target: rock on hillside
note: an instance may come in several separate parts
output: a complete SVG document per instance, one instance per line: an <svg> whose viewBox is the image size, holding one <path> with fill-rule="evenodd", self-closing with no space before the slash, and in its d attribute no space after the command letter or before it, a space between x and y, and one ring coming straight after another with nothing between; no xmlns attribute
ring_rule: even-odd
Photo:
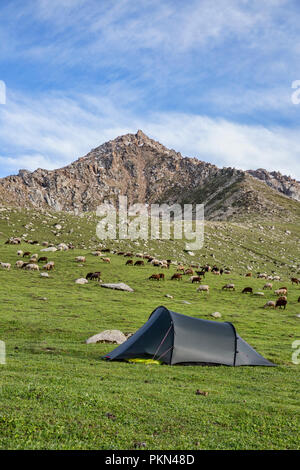
<svg viewBox="0 0 300 470"><path fill-rule="evenodd" d="M287 196L300 202L300 182L297 181L288 176L283 175L279 172L274 171L270 173L264 169L260 169L256 170L248 170L248 173L254 177L264 182L269 186L274 189Z"/></svg>

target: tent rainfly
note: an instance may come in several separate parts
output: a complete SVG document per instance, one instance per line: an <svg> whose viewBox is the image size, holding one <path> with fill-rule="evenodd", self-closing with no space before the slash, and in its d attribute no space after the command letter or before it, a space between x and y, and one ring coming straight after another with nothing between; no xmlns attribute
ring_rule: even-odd
<svg viewBox="0 0 300 470"><path fill-rule="evenodd" d="M169 365L179 364L184 365L194 365L261 366L276 366L259 354L237 334L233 325L228 322L221 322L199 319L177 313L160 306L152 312L147 322L130 338L103 358L110 361L115 360L127 360L139 358L156 360Z"/></svg>

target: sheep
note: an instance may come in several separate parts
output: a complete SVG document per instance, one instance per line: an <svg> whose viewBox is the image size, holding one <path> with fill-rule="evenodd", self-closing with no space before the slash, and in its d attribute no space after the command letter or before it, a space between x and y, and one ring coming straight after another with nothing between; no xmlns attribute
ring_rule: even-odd
<svg viewBox="0 0 300 470"><path fill-rule="evenodd" d="M26 270L37 271L39 271L39 266L36 264L32 263L28 263L25 267Z"/></svg>
<svg viewBox="0 0 300 470"><path fill-rule="evenodd" d="M145 264L145 262L143 260L139 260L135 262L134 265L135 266L144 266Z"/></svg>
<svg viewBox="0 0 300 470"><path fill-rule="evenodd" d="M129 260L127 260L125 264L126 265L131 265L132 267L133 263L133 260L131 259Z"/></svg>
<svg viewBox="0 0 300 470"><path fill-rule="evenodd" d="M272 290L273 286L273 284L271 283L266 283L263 288L265 291L265 289L269 289Z"/></svg>
<svg viewBox="0 0 300 470"><path fill-rule="evenodd" d="M20 250L17 252L17 256L23 256L23 252L24 251Z"/></svg>
<svg viewBox="0 0 300 470"><path fill-rule="evenodd" d="M98 280L100 281L101 272L94 272L92 273L88 273L86 276L86 280Z"/></svg>
<svg viewBox="0 0 300 470"><path fill-rule="evenodd" d="M21 260L18 260L15 265L17 268L22 268L24 264L25 263Z"/></svg>
<svg viewBox="0 0 300 470"><path fill-rule="evenodd" d="M31 255L31 252L26 252L24 253L23 254L23 258L28 257L32 256Z"/></svg>
<svg viewBox="0 0 300 470"><path fill-rule="evenodd" d="M86 262L86 257L84 256L77 256L75 259L76 262L80 262L82 263Z"/></svg>
<svg viewBox="0 0 300 470"><path fill-rule="evenodd" d="M197 288L197 292L205 292L209 293L209 286L207 285L201 285Z"/></svg>
<svg viewBox="0 0 300 470"><path fill-rule="evenodd" d="M162 273L158 273L160 274L152 274L149 278L149 280L154 279L159 281L160 279L164 280L165 279L165 275Z"/></svg>
<svg viewBox="0 0 300 470"><path fill-rule="evenodd" d="M274 276L273 279L275 281L280 281L281 280L280 276Z"/></svg>
<svg viewBox="0 0 300 470"><path fill-rule="evenodd" d="M223 290L231 290L235 291L235 285L233 284L227 284L223 286L222 289Z"/></svg>
<svg viewBox="0 0 300 470"><path fill-rule="evenodd" d="M38 260L38 263L43 262L47 263L48 262L48 258L44 256L42 258L41 256Z"/></svg>
<svg viewBox="0 0 300 470"><path fill-rule="evenodd" d="M298 278L291 278L292 285L293 284L294 284L298 285L300 282Z"/></svg>
<svg viewBox="0 0 300 470"><path fill-rule="evenodd" d="M11 266L11 264L9 263L5 263L1 262L0 264L3 269L5 269L10 270Z"/></svg>
<svg viewBox="0 0 300 470"><path fill-rule="evenodd" d="M253 288L251 287L245 287L242 292L243 293L249 293L253 294Z"/></svg>
<svg viewBox="0 0 300 470"><path fill-rule="evenodd" d="M274 291L275 295L280 296L285 295L287 294L287 290L285 289L279 289Z"/></svg>
<svg viewBox="0 0 300 470"><path fill-rule="evenodd" d="M184 271L185 270L184 266L180 265L177 267L177 271Z"/></svg>
<svg viewBox="0 0 300 470"><path fill-rule="evenodd" d="M107 258L102 258L102 261L105 263L110 264L111 263L111 259L106 257Z"/></svg>
<svg viewBox="0 0 300 470"><path fill-rule="evenodd" d="M245 276L246 277L252 277L252 272L248 272L250 273L246 273Z"/></svg>
<svg viewBox="0 0 300 470"><path fill-rule="evenodd" d="M263 273L259 273L261 274L258 274L258 278L261 279L267 279L267 274Z"/></svg>
<svg viewBox="0 0 300 470"><path fill-rule="evenodd" d="M190 280L192 283L196 282L198 282L196 283L201 282L202 278L199 276L192 276L191 275Z"/></svg>
<svg viewBox="0 0 300 470"><path fill-rule="evenodd" d="M286 298L280 297L281 298L277 299L275 306L275 309L277 309L277 307L281 307L280 308L284 307L284 309L286 309L287 303L287 302Z"/></svg>
<svg viewBox="0 0 300 470"><path fill-rule="evenodd" d="M171 280L182 280L182 274L180 273L174 273L172 277L171 276Z"/></svg>
<svg viewBox="0 0 300 470"><path fill-rule="evenodd" d="M185 276L186 275L193 275L194 273L193 269L189 269L191 268L187 269L184 271Z"/></svg>
<svg viewBox="0 0 300 470"><path fill-rule="evenodd" d="M268 301L264 306L264 308L274 308L275 310L276 304L274 301Z"/></svg>

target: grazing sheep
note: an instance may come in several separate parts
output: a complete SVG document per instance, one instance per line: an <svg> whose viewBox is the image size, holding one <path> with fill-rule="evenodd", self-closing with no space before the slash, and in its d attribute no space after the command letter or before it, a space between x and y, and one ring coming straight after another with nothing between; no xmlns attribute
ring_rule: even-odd
<svg viewBox="0 0 300 470"><path fill-rule="evenodd" d="M279 289L274 291L275 295L279 296L283 296L282 295L284 296L287 295L287 290L285 289Z"/></svg>
<svg viewBox="0 0 300 470"><path fill-rule="evenodd" d="M102 255L101 251L95 251L91 253L93 256L101 256Z"/></svg>
<svg viewBox="0 0 300 470"><path fill-rule="evenodd" d="M263 273L259 273L261 274L258 274L258 278L261 279L267 279L267 274Z"/></svg>
<svg viewBox="0 0 300 470"><path fill-rule="evenodd" d="M23 254L23 258L28 257L32 256L31 255L31 252L26 252Z"/></svg>
<svg viewBox="0 0 300 470"><path fill-rule="evenodd" d="M191 276L190 281L193 283L197 282L196 283L203 281L201 280L203 279L199 276Z"/></svg>
<svg viewBox="0 0 300 470"><path fill-rule="evenodd" d="M264 308L274 308L275 310L276 304L274 301L268 301L264 306Z"/></svg>
<svg viewBox="0 0 300 470"><path fill-rule="evenodd" d="M144 266L145 264L145 262L143 260L139 260L135 262L134 265L135 266Z"/></svg>
<svg viewBox="0 0 300 470"><path fill-rule="evenodd" d="M209 293L209 286L207 285L201 285L197 288L197 292L205 292Z"/></svg>
<svg viewBox="0 0 300 470"><path fill-rule="evenodd" d="M49 271L54 269L54 264L51 264L54 262L50 262L46 264L45 264L42 269Z"/></svg>
<svg viewBox="0 0 300 470"><path fill-rule="evenodd" d="M184 271L185 276L186 275L193 275L194 273L193 269L189 269L191 268L187 269Z"/></svg>
<svg viewBox="0 0 300 470"><path fill-rule="evenodd" d="M5 269L10 270L11 266L11 264L9 263L4 263L2 262L0 263L2 268Z"/></svg>
<svg viewBox="0 0 300 470"><path fill-rule="evenodd" d="M165 275L162 273L158 273L160 274L152 274L149 278L149 280L153 279L154 281L154 279L159 281L160 279L164 280L165 279Z"/></svg>
<svg viewBox="0 0 300 470"><path fill-rule="evenodd" d="M196 274L201 277L205 277L206 272L204 271L206 270L202 270L200 271L196 271Z"/></svg>
<svg viewBox="0 0 300 470"><path fill-rule="evenodd" d="M133 260L131 259L132 260L127 260L125 264L126 265L133 265Z"/></svg>
<svg viewBox="0 0 300 470"><path fill-rule="evenodd" d="M179 273L175 273L171 278L171 280L182 280L182 274Z"/></svg>
<svg viewBox="0 0 300 470"><path fill-rule="evenodd" d="M246 273L245 277L252 277L252 272L248 272L250 273Z"/></svg>
<svg viewBox="0 0 300 470"><path fill-rule="evenodd" d="M293 284L294 284L298 285L300 282L298 278L291 278L292 285Z"/></svg>
<svg viewBox="0 0 300 470"><path fill-rule="evenodd" d="M247 287L243 289L242 293L249 293L253 294L253 288L251 287Z"/></svg>
<svg viewBox="0 0 300 470"><path fill-rule="evenodd" d="M185 271L185 270L184 266L180 265L177 267L177 271Z"/></svg>
<svg viewBox="0 0 300 470"><path fill-rule="evenodd" d="M37 271L39 271L39 266L36 264L32 263L28 263L25 267L26 270Z"/></svg>
<svg viewBox="0 0 300 470"><path fill-rule="evenodd" d="M48 258L44 256L42 258L41 256L38 260L38 263L43 262L47 263L48 262Z"/></svg>
<svg viewBox="0 0 300 470"><path fill-rule="evenodd" d="M21 260L18 260L15 265L17 268L22 268L24 264L25 263Z"/></svg>
<svg viewBox="0 0 300 470"><path fill-rule="evenodd" d="M98 280L100 281L101 272L92 272L94 273L89 273L86 275L86 279L89 280Z"/></svg>
<svg viewBox="0 0 300 470"><path fill-rule="evenodd" d="M275 310L278 307L282 308L283 306L285 310L286 309L287 303L287 299L283 297L281 297L276 301Z"/></svg>
<svg viewBox="0 0 300 470"><path fill-rule="evenodd" d="M273 286L273 284L271 283L266 283L263 288L265 291L265 289L269 289L272 290Z"/></svg>
<svg viewBox="0 0 300 470"><path fill-rule="evenodd" d="M82 256L77 256L75 259L76 263L77 262L83 263L86 262L86 257Z"/></svg>
<svg viewBox="0 0 300 470"><path fill-rule="evenodd" d="M17 253L18 256L23 256L23 251L21 250L20 249Z"/></svg>
<svg viewBox="0 0 300 470"><path fill-rule="evenodd" d="M110 264L111 263L111 259L109 258L102 258L102 261L105 263Z"/></svg>
<svg viewBox="0 0 300 470"><path fill-rule="evenodd" d="M222 289L223 290L231 290L235 291L235 285L233 284L227 284L223 286Z"/></svg>
<svg viewBox="0 0 300 470"><path fill-rule="evenodd" d="M273 279L275 281L280 281L281 280L280 276L274 276Z"/></svg>

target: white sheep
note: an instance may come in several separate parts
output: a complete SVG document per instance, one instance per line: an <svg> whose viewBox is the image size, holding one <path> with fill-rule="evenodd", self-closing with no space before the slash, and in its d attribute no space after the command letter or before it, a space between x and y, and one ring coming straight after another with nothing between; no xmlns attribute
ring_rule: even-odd
<svg viewBox="0 0 300 470"><path fill-rule="evenodd" d="M209 286L207 285L201 285L197 288L197 292L205 292L209 293Z"/></svg>

